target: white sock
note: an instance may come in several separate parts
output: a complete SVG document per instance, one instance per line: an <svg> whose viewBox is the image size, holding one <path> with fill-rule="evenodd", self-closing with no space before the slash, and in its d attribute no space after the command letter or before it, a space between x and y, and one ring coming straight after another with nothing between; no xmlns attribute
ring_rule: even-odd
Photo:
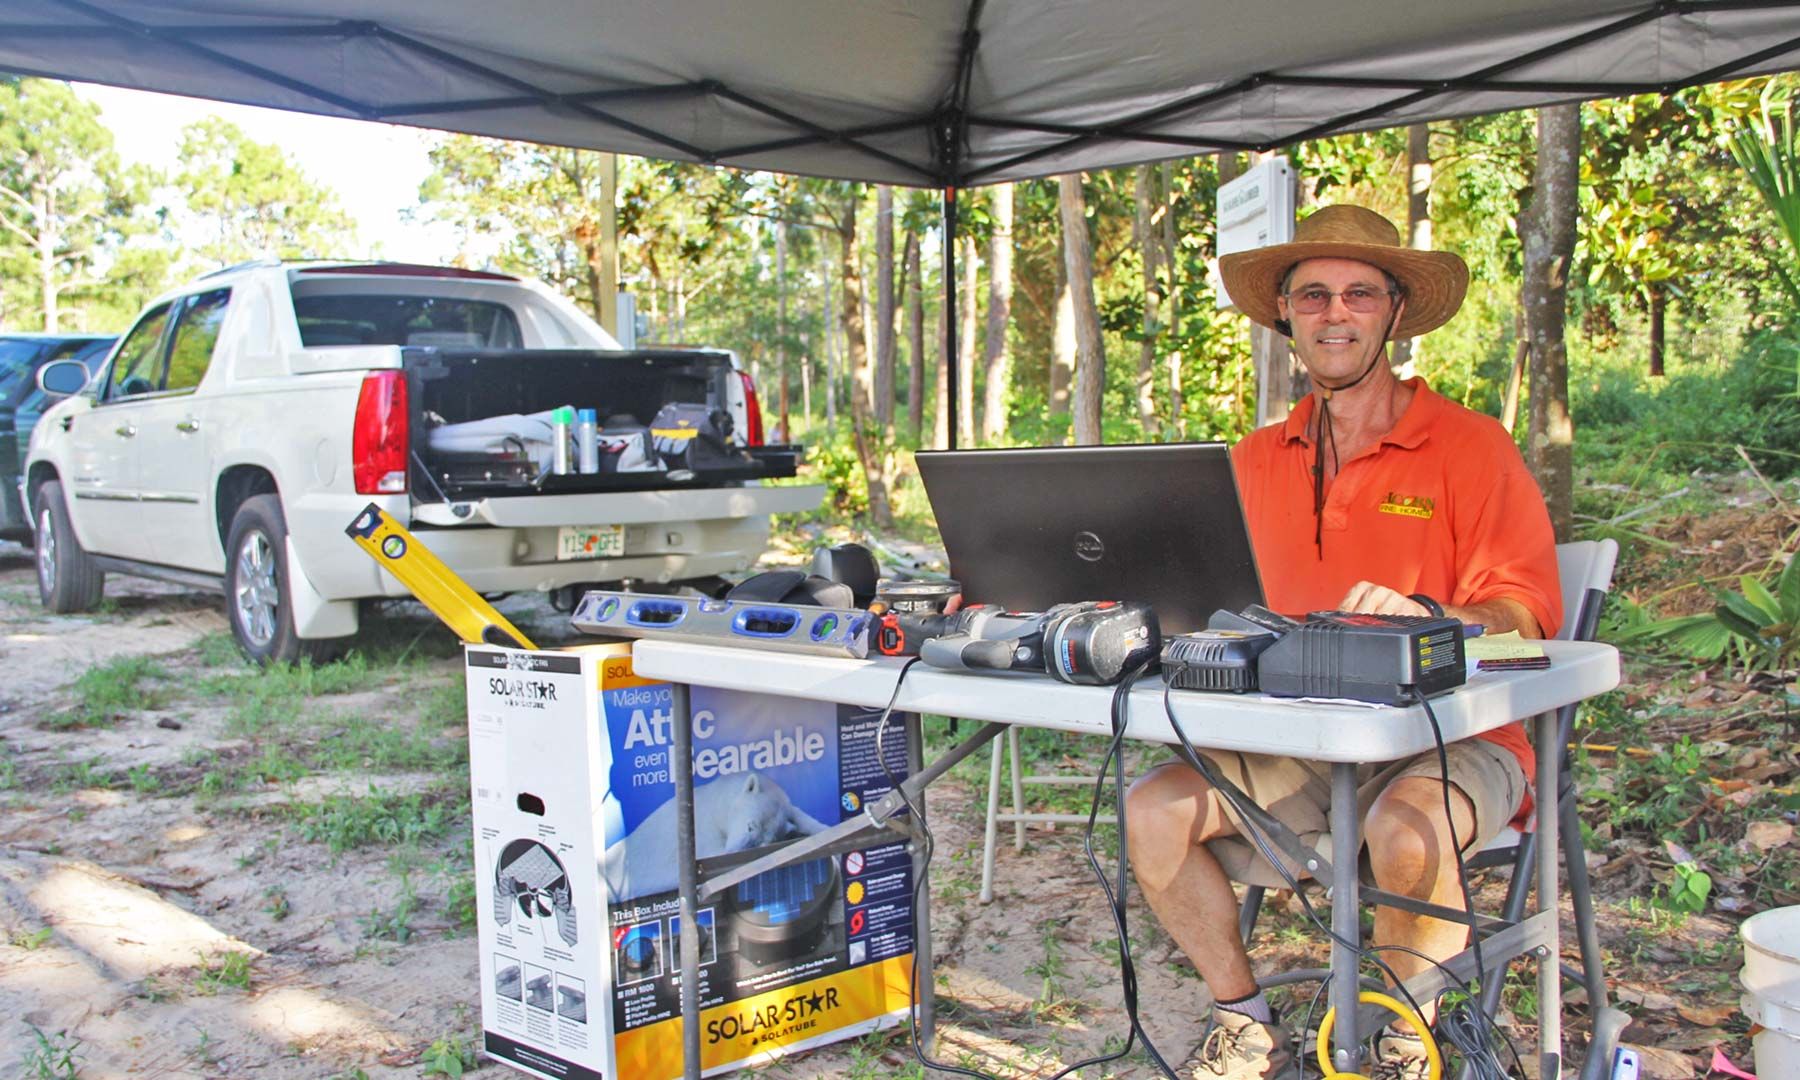
<svg viewBox="0 0 1800 1080"><path fill-rule="evenodd" d="M1234 1001L1220 1000L1216 1003L1218 1007L1249 1018L1262 1024L1270 1024L1274 1022L1271 1008L1265 994L1260 990L1254 995Z"/></svg>

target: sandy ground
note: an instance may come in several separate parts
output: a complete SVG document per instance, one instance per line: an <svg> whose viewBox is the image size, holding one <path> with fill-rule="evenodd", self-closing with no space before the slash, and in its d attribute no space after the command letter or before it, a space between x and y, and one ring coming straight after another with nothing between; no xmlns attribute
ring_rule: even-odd
<svg viewBox="0 0 1800 1080"><path fill-rule="evenodd" d="M369 935L369 916L394 904L393 851L376 845L337 854L303 838L274 808L336 795L421 790L444 778L379 771L329 772L255 785L222 799L183 785L183 776L257 753L256 739L232 733L226 704L188 697L121 711L110 725L67 728L55 722L75 701L71 681L92 666L127 656L147 656L180 675L202 667L207 638L216 646L226 627L217 597L114 576L101 613L52 617L39 609L28 551L0 544L0 749L8 780L0 795L0 1024L0 1074L36 1075L45 1045L73 1049L80 1077L299 1077L424 1075L430 1044L449 1037L471 1045L479 1036L476 943L429 894L430 870L415 871L421 901L407 942ZM930 794L939 829L936 918L944 1035L940 1054L993 1069L1010 1060L1020 1076L1056 1070L1125 1031L1107 951L1112 937L1101 899L1073 844L1003 853L997 903L976 903L981 822L977 793L955 776ZM1133 933L1148 942L1143 996L1158 1003L1150 1031L1184 1058L1197 1038L1204 999L1192 975L1170 965L1168 947L1140 924ZM910 1070L910 1053L896 1034L799 1055L760 1070L784 1077L889 1076ZM409 684L333 699L332 707L380 714L408 712L418 687ZM541 639L556 637L557 616L534 601L511 601L505 609ZM210 977L231 952L250 957L246 988ZM166 781L157 792L138 791L124 776L145 766ZM466 815L450 826L438 847L454 853L467 831ZM457 662L446 657L430 668L441 683L457 678ZM421 610L399 614L432 635ZM269 899L277 888L286 905L278 918ZM479 1075L512 1075L483 1061ZM1148 1074L1127 1064L1119 1075Z"/></svg>
<svg viewBox="0 0 1800 1080"><path fill-rule="evenodd" d="M190 688L219 658L225 623L218 599L163 585L113 578L101 613L56 618L39 611L28 553L0 544L0 1075L53 1076L51 1050L71 1050L81 1078L426 1076L433 1044L478 1042L477 940L455 913L455 884L468 873L466 797L439 836L411 846L371 844L335 853L297 827L293 806L346 796L447 791L462 778L400 768L315 769L298 776L260 777L220 795L208 778L241 770L280 739L246 733L227 702L191 691L149 697L97 727L59 724L74 700L73 680L92 665L124 656L150 656ZM1043 1076L1122 1041L1128 1027L1120 1000L1113 929L1073 828L1035 829L1024 853L1002 842L995 903L977 902L987 755L983 753L931 790L930 805L938 838L933 907L943 1058L1006 1076ZM1136 902L1131 927L1147 1030L1167 1057L1185 1060L1200 1041L1206 997L1195 975ZM401 680L333 698L334 713L417 723L428 690L449 691L460 674L451 643L418 608L392 613L389 636L425 641L438 657ZM918 1075L905 1041L890 1032L763 1066L758 1074L802 1078ZM1322 953L1280 910L1258 967L1271 971ZM562 620L535 600L512 600L504 608L541 640L557 637ZM1076 771L1090 767L1096 746L1038 744ZM1137 1054L1086 1076L1150 1077L1156 1071ZM393 910L409 889L417 891L402 935L383 930L380 913ZM472 1071L485 1077L515 1074L483 1059ZM464 732L447 722L433 737L457 741Z"/></svg>

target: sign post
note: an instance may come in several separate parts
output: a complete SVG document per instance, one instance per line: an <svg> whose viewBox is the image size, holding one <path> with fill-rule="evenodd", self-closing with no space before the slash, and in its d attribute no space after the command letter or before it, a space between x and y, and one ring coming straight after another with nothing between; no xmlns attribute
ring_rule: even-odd
<svg viewBox="0 0 1800 1080"><path fill-rule="evenodd" d="M1246 173L1218 188L1216 211L1217 232L1216 251L1219 256L1292 241L1295 222L1295 186L1293 170L1285 156L1272 155L1253 165ZM1250 330L1253 363L1257 386L1256 425L1260 427L1286 418L1293 389L1288 352L1276 332L1253 324ZM1218 274L1216 259L1210 269L1217 305L1221 310L1235 307Z"/></svg>

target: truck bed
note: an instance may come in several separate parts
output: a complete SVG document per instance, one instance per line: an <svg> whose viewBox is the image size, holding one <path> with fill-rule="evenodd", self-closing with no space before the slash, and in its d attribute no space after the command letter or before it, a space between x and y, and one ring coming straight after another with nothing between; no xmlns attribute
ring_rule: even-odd
<svg viewBox="0 0 1800 1080"><path fill-rule="evenodd" d="M514 415L529 416L565 406L595 410L602 436L629 439L647 432L663 407L672 403L697 406L719 417L729 429L730 398L737 376L726 354L695 350L476 350L408 347L401 352L408 385L416 502L460 501L472 498L699 488L795 475L802 451L797 445L745 447L741 433L725 431L724 451L693 467L660 463L653 450L643 471L549 474L524 446L498 446L478 454L434 452L428 434L436 427Z"/></svg>

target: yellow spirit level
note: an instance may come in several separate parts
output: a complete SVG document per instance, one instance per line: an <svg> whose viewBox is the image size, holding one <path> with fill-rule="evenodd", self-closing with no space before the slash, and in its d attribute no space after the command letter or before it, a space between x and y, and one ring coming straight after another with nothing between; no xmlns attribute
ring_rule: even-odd
<svg viewBox="0 0 1800 1080"><path fill-rule="evenodd" d="M535 645L412 535L375 504L369 504L346 529L347 535L404 585L465 642L535 650Z"/></svg>

